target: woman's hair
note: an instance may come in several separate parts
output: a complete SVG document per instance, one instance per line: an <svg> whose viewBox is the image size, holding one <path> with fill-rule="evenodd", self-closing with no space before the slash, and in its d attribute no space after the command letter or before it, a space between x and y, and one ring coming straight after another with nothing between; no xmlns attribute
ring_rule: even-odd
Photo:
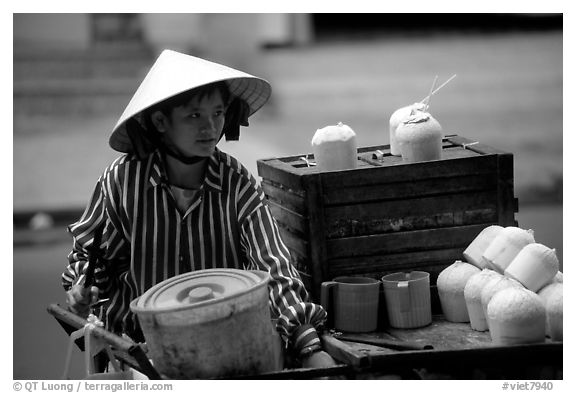
<svg viewBox="0 0 576 393"><path fill-rule="evenodd" d="M154 105L144 111L143 114L144 123L147 130L151 132L157 132L157 131L151 119L153 113L159 111L167 116L171 113L172 109L186 104L194 98L201 100L206 97L210 96L216 92L219 92L226 107L229 103L231 94L228 86L225 81L219 81L189 90L169 98Z"/></svg>

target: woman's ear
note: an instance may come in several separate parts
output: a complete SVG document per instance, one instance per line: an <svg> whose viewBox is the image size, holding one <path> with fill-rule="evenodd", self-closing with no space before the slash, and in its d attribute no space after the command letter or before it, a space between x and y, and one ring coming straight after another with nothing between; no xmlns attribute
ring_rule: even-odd
<svg viewBox="0 0 576 393"><path fill-rule="evenodd" d="M166 132L167 124L168 120L165 114L160 111L154 111L156 112L152 113L150 118L153 124L157 130L158 132L162 133Z"/></svg>

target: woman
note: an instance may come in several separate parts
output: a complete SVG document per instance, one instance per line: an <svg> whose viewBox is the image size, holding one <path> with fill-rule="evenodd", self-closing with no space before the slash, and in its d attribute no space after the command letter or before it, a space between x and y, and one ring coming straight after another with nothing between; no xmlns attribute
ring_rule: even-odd
<svg viewBox="0 0 576 393"><path fill-rule="evenodd" d="M138 341L144 340L136 316L130 312L129 303L157 283L176 275L195 270L214 268L259 269L268 271L272 278L269 288L272 316L278 320L277 330L306 367L322 367L336 364L322 349L318 334L327 315L321 307L308 301L308 295L297 272L289 262L289 253L280 237L276 223L267 206L263 192L253 176L235 159L217 149L216 145L224 134L228 140L238 139L240 125L248 126L247 119L265 104L271 93L270 85L260 78L202 59L166 50L159 57L139 87L114 129L109 142L113 149L125 153L107 168L99 179L91 199L81 219L68 227L74 241L68 267L62 276L70 310L85 316L100 297L110 299L101 316L109 330L127 335ZM95 267L95 285L84 288L84 279L88 266L88 250L95 246L101 256L99 265Z"/></svg>

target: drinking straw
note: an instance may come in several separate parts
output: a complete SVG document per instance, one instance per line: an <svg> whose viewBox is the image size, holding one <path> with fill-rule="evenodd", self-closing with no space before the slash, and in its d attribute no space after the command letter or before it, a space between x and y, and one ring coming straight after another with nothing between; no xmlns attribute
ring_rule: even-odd
<svg viewBox="0 0 576 393"><path fill-rule="evenodd" d="M446 81L433 91L427 96L420 101L421 103L425 103L425 102L430 100L431 96L435 94L442 88L455 78L458 75L454 74ZM429 102L428 105L429 107Z"/></svg>

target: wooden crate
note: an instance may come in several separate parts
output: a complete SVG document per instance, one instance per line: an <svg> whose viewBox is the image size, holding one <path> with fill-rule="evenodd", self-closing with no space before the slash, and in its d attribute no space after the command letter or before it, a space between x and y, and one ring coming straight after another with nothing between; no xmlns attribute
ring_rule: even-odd
<svg viewBox="0 0 576 393"><path fill-rule="evenodd" d="M313 163L313 155L296 156L258 160L257 165L263 188L273 214L278 222L283 239L290 251L293 262L314 299L318 300L321 282L343 275L358 275L378 278L387 273L400 271L423 270L431 273L431 285L435 284L439 272L462 256L463 251L482 229L490 225L517 226L515 215L519 208L513 192L513 155L456 135L444 137L442 160L413 163L403 163L401 157L392 156L388 145L358 148L358 168L350 170L321 172L314 166L310 166L302 157Z"/></svg>

